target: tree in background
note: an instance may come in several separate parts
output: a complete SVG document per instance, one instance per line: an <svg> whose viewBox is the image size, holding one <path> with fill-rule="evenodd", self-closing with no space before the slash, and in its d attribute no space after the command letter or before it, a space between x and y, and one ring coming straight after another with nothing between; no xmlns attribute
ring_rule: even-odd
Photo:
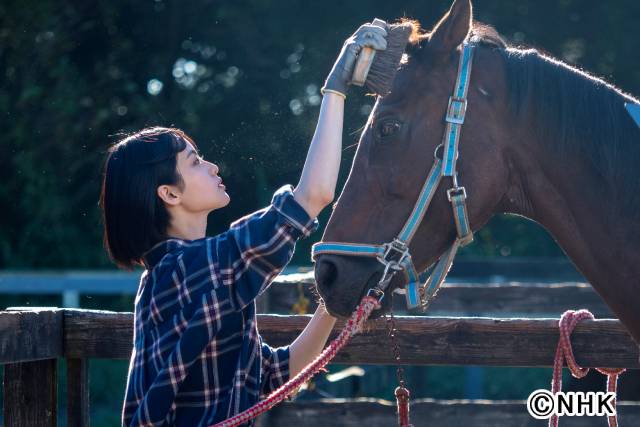
<svg viewBox="0 0 640 427"><path fill-rule="evenodd" d="M91 268L111 266L102 248L100 219L97 203L105 149L123 133L151 125L177 126L194 136L205 156L219 163L232 200L231 206L210 216L210 235L223 231L233 219L265 205L278 185L297 181L316 121L320 99L319 88L345 37L362 23L375 17L391 20L404 16L419 19L427 29L449 7L450 1L406 1L400 5L379 0L340 3L341 14L335 14L332 2L254 1L220 2L138 1L87 2L21 1L10 0L0 3L0 159L4 160L0 173L0 268ZM621 0L615 3L573 0L508 2L488 0L475 4L476 19L494 25L511 43L536 46L574 65L578 65L632 93L640 94L640 41L635 37L640 4L632 0ZM513 255L562 255L550 237L533 223L515 217L499 216L477 234L476 243L464 249L466 255L504 256ZM354 92L347 103L343 181L346 177L361 127L374 101ZM308 263L311 240L300 243L294 263ZM324 212L320 220L324 225L329 212Z"/></svg>

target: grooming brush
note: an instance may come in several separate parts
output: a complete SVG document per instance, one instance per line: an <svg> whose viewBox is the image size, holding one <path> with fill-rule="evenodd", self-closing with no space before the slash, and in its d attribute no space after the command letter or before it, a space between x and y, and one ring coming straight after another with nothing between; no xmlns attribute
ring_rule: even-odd
<svg viewBox="0 0 640 427"><path fill-rule="evenodd" d="M352 77L351 84L359 86L367 85L370 90L379 95L383 96L389 93L404 51L412 31L412 26L409 24L396 24L390 25L381 19L375 18L371 24L384 28L387 32L387 46L386 50L378 51L369 47L363 47L358 56Z"/></svg>

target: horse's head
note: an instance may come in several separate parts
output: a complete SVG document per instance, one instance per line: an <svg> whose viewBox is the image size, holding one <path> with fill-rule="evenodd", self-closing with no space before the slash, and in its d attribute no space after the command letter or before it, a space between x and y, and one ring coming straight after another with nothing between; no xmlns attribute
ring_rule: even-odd
<svg viewBox="0 0 640 427"><path fill-rule="evenodd" d="M410 214L434 160L434 152L442 141L445 128L444 118L456 79L461 44L472 31L471 0L456 0L449 11L431 32L420 34L416 26L390 94L378 98L362 133L350 174L325 231L323 241L378 244L392 241L398 234ZM467 112L459 143L458 180L468 193L467 206L471 226L474 230L486 223L496 209L506 191L509 173L505 155L508 128L498 121L506 108L506 86L498 55L491 48L476 49L468 92ZM382 274L383 266L375 258L325 254L317 256L315 270L317 288L330 312L335 315L348 316L370 287L376 284ZM424 270L434 263L454 240L456 232L451 205L447 200L446 190L452 186L450 177L444 177L423 220L411 241L410 251L417 270ZM403 286L404 276L395 274L382 307L388 310L391 290Z"/></svg>

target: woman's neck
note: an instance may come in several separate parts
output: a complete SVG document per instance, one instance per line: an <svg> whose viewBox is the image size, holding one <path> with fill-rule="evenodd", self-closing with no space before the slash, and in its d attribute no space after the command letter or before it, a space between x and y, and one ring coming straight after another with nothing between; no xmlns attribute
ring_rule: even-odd
<svg viewBox="0 0 640 427"><path fill-rule="evenodd" d="M176 213L171 212L171 223L167 230L167 236L171 238L176 238L184 240L197 240L206 236L207 220L207 214L192 214L184 212Z"/></svg>

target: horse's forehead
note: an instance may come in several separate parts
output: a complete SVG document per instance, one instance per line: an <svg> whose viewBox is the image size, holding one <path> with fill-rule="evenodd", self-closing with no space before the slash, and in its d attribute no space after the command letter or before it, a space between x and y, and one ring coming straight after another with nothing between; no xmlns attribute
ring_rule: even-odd
<svg viewBox="0 0 640 427"><path fill-rule="evenodd" d="M423 74L418 60L410 60L400 68L397 73L396 78L399 84L405 88L409 88L411 84L420 82L420 75Z"/></svg>
<svg viewBox="0 0 640 427"><path fill-rule="evenodd" d="M377 114L388 108L396 108L410 105L412 100L418 91L419 79L416 78L416 71L414 67L404 66L398 70L390 93L384 97L380 98L377 107Z"/></svg>
<svg viewBox="0 0 640 427"><path fill-rule="evenodd" d="M395 104L398 100L398 98L411 99L423 97L427 93L432 93L436 92L441 88L447 91L445 81L447 76L435 67L429 66L429 63L417 57L410 56L406 62L398 70L395 79L392 92L386 97L382 99L382 104Z"/></svg>

